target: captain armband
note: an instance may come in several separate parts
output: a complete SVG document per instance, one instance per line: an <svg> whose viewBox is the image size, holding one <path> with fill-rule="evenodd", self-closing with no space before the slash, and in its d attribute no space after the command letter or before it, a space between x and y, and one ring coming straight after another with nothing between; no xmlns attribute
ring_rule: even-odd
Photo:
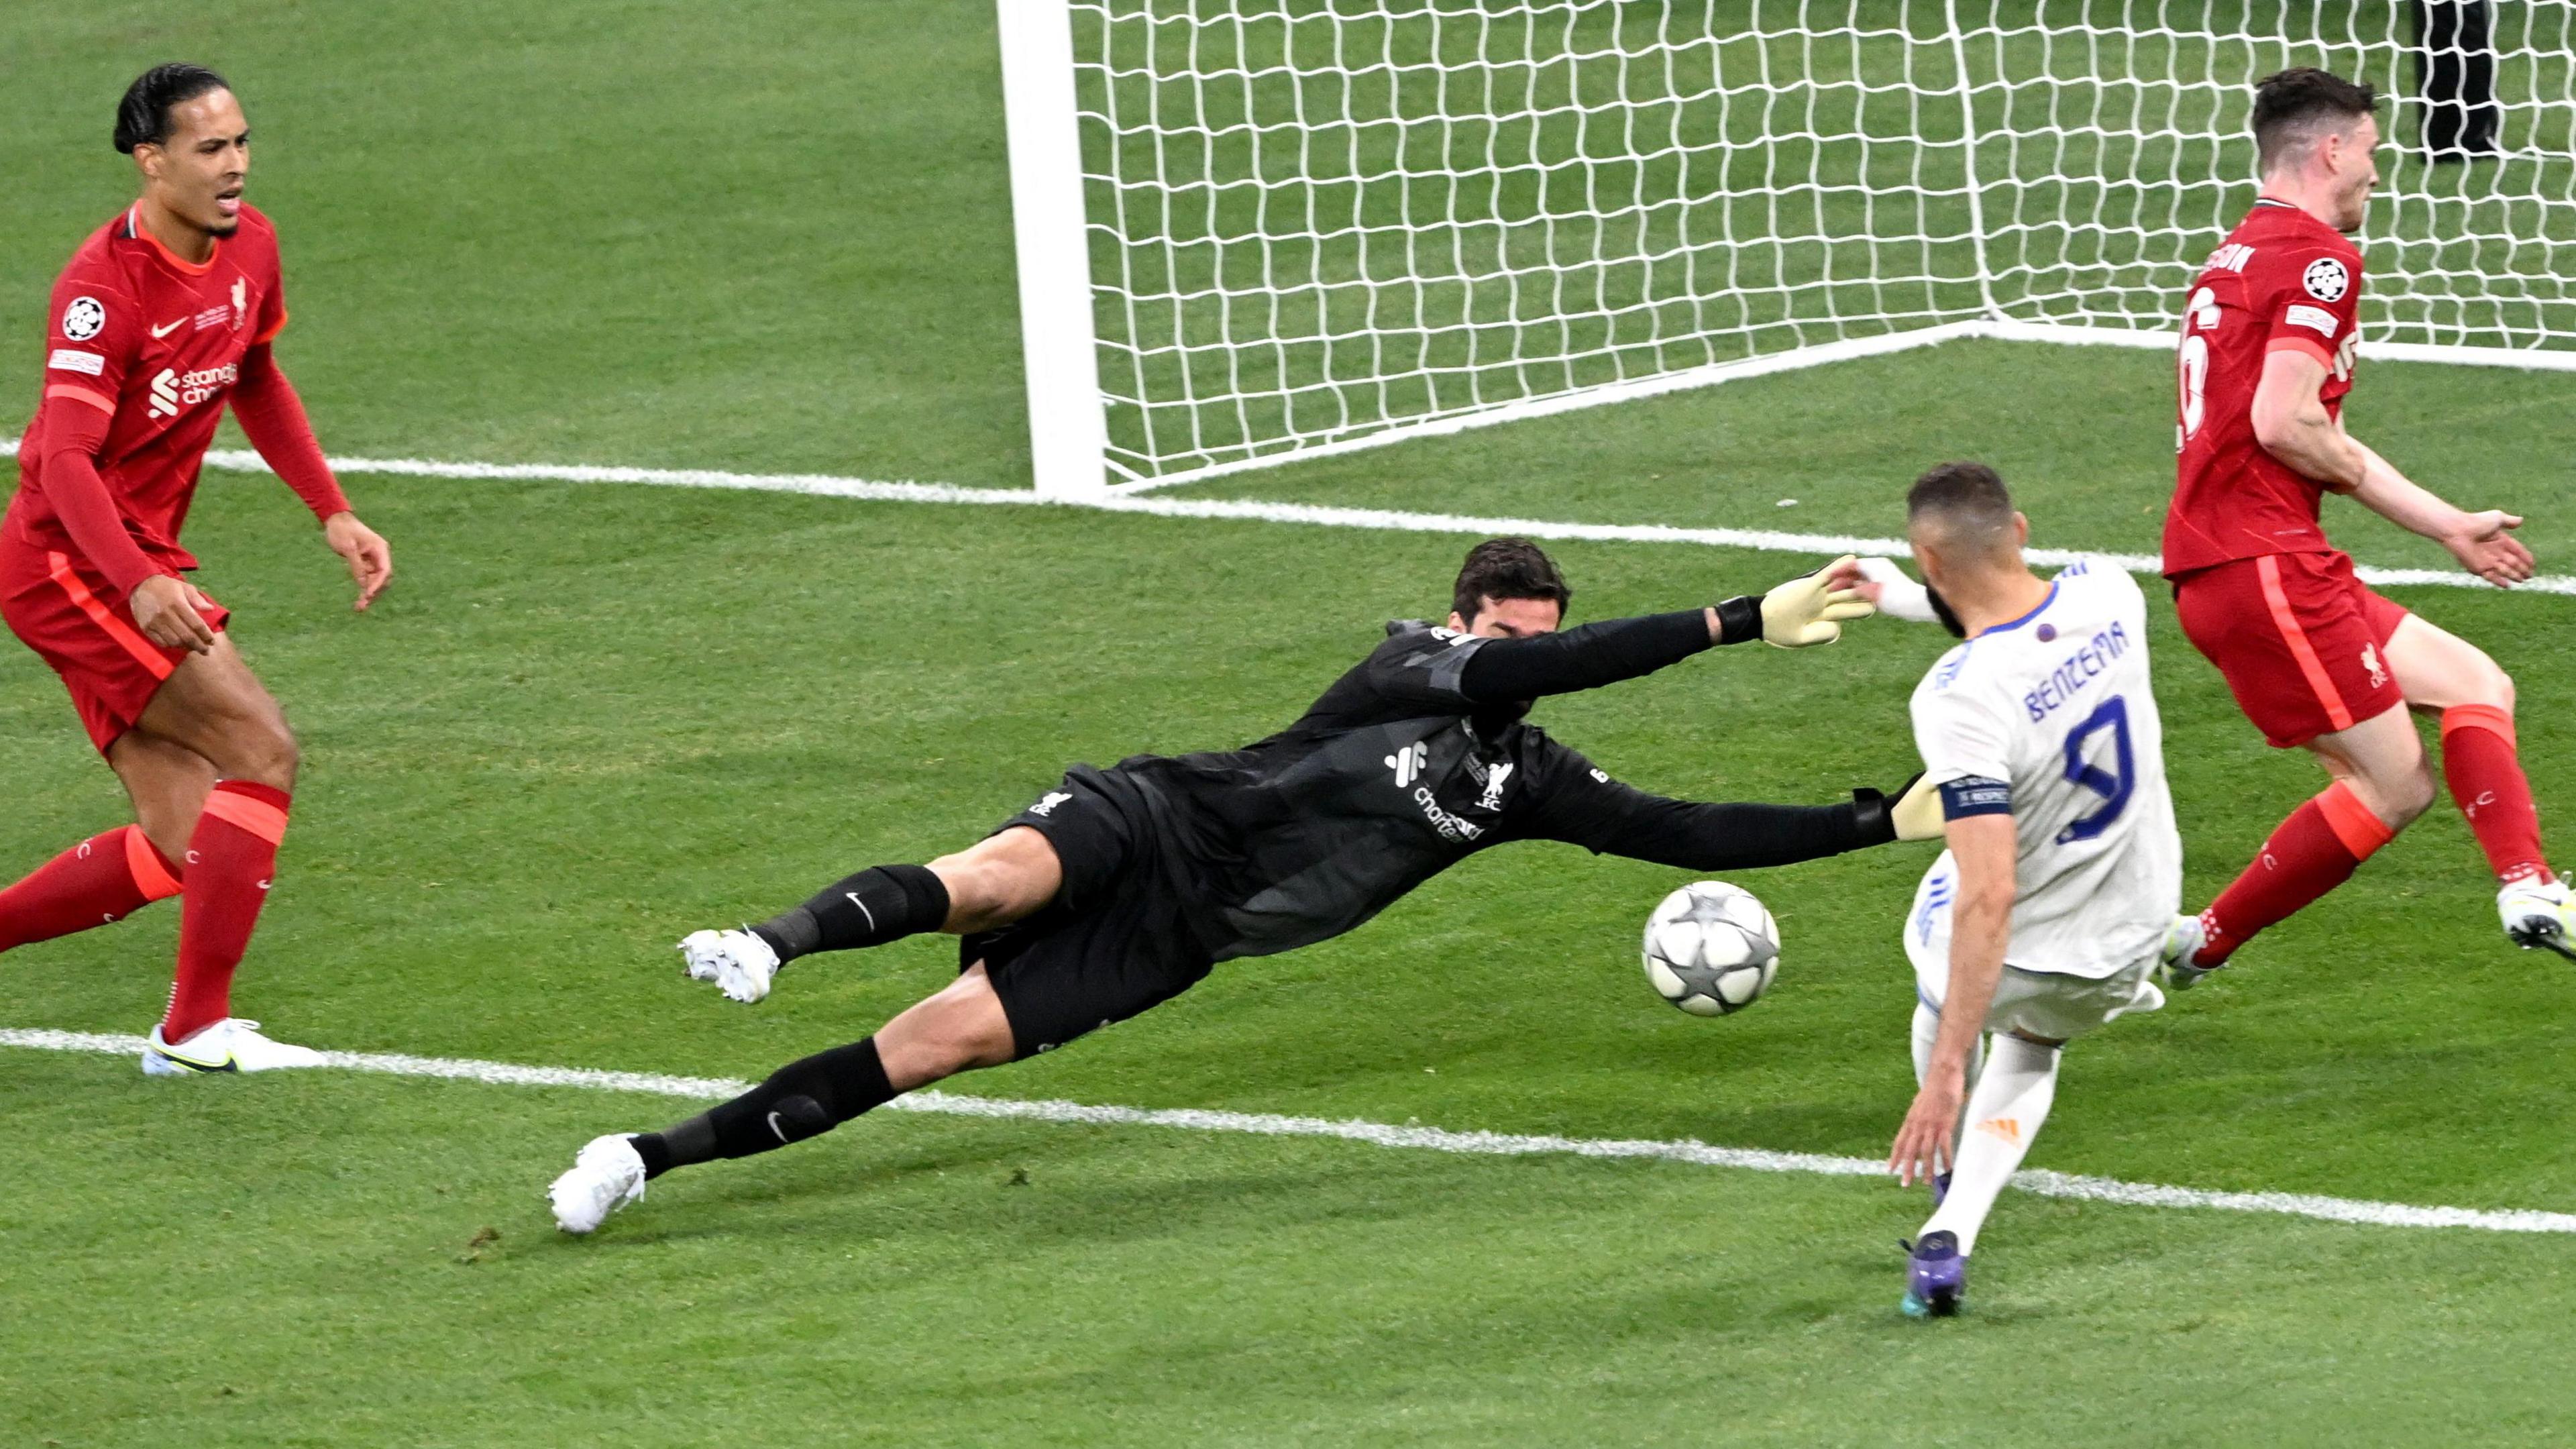
<svg viewBox="0 0 2576 1449"><path fill-rule="evenodd" d="M1953 821L1972 816L2013 813L2009 782L1985 777L1969 776L1943 783L1939 788L1944 819Z"/></svg>

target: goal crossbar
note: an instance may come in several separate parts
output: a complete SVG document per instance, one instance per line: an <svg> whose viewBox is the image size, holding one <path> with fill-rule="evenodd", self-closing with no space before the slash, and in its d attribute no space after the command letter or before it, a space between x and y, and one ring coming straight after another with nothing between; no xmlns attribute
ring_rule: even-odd
<svg viewBox="0 0 2576 1449"><path fill-rule="evenodd" d="M2365 353L2385 359L2576 369L2576 0L1289 0L998 0L1036 484L1053 497L1132 491L1966 338L2170 348L2179 290L2255 194L2246 119L2254 79L2290 64L2323 64L2390 93L2382 188L2366 233Z"/></svg>

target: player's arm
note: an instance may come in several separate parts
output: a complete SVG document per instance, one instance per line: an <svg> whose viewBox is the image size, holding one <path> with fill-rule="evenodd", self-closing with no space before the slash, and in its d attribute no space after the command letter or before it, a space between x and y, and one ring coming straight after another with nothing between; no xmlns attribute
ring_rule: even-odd
<svg viewBox="0 0 2576 1449"><path fill-rule="evenodd" d="M1780 866L1919 836L1899 830L1923 813L1914 807L1912 782L1893 801L1875 789L1857 789L1849 801L1820 806L1686 801L1652 794L1611 778L1575 752L1551 743L1519 835L1577 844L1591 850L1690 870L1713 871Z"/></svg>
<svg viewBox="0 0 2576 1449"><path fill-rule="evenodd" d="M139 630L154 643L204 653L213 647L215 635L198 611L208 603L192 586L154 562L134 541L96 465L113 417L106 407L49 392L45 451L36 461L36 475L47 500L82 556L125 600Z"/></svg>
<svg viewBox="0 0 2576 1449"><path fill-rule="evenodd" d="M1965 1077L2003 971L2016 888L2017 835L2005 788L1995 781L1956 781L1944 791L1945 802L1960 795L1990 797L2000 808L1969 805L1973 813L1951 815L1944 833L1960 879L1953 914L1948 984L1928 1068L1891 1150L1888 1167L1905 1183L1931 1177L1954 1161L1956 1126L1966 1091Z"/></svg>
<svg viewBox="0 0 2576 1449"><path fill-rule="evenodd" d="M213 647L214 633L197 611L206 603L192 587L146 555L133 539L99 469L125 375L139 353L142 324L138 310L106 277L67 275L58 281L50 305L57 324L50 335L39 427L29 431L44 440L32 463L36 484L84 559L125 602L140 631L156 644L203 652Z"/></svg>
<svg viewBox="0 0 2576 1449"><path fill-rule="evenodd" d="M2495 510L2472 512L2459 508L2412 481L2368 446L2351 440L2365 460L2363 482L2351 492L2355 500L2401 527L2442 543L2469 572L2501 588L2529 579L2534 573L2534 556L2511 532L2522 524L2522 517Z"/></svg>
<svg viewBox="0 0 2576 1449"><path fill-rule="evenodd" d="M233 412L260 456L312 511L323 526L326 543L346 561L359 592L355 607L364 611L390 580L390 551L386 541L356 517L324 458L300 398L275 360L270 343L262 342L247 350L232 397Z"/></svg>
<svg viewBox="0 0 2576 1449"><path fill-rule="evenodd" d="M2323 352L2308 346L2275 344L2267 352L2249 415L2258 445L2292 470L2338 492L2351 493L2362 486L2367 465L2368 452L2344 432L2323 402L2320 393L2331 372Z"/></svg>
<svg viewBox="0 0 2576 1449"><path fill-rule="evenodd" d="M2311 339L2297 336L2295 323L2268 349L2249 415L2256 440L2272 456L2301 475L2342 492L2401 527L2442 543L2471 572L2501 587L2532 577L2533 561L2529 551L2509 534L2523 520L2496 510L2473 513L2459 508L2409 480L2377 453L2348 434L2320 397L2330 373L2329 354ZM2317 311L2300 305L2294 311Z"/></svg>
<svg viewBox="0 0 2576 1449"><path fill-rule="evenodd" d="M1812 574L1799 576L1759 597L1741 596L1709 608L1604 621L1545 635L1471 640L1458 646L1464 654L1458 677L1460 691L1470 703L1504 703L1590 689L1652 673L1708 648L1760 639L1789 649L1833 642L1842 622L1867 616L1874 608L1855 590L1860 578L1855 561L1846 557Z"/></svg>
<svg viewBox="0 0 2576 1449"><path fill-rule="evenodd" d="M1909 622L1934 623L1940 619L1931 604L1928 587L1909 576L1892 560L1884 557L1866 557L1858 560L1857 566L1862 580L1857 586L1859 592L1876 607L1880 614Z"/></svg>

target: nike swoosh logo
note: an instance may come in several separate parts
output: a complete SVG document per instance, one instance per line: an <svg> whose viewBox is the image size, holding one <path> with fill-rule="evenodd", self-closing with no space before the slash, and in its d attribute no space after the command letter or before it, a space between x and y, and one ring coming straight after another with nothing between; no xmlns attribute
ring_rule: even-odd
<svg viewBox="0 0 2576 1449"><path fill-rule="evenodd" d="M168 324L149 328L152 337L157 340L167 336L170 332L174 331L189 319L183 318Z"/></svg>

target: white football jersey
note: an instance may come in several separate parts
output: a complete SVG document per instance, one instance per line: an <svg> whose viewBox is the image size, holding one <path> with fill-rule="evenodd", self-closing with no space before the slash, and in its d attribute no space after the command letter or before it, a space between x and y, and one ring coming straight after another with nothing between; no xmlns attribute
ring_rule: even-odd
<svg viewBox="0 0 2576 1449"><path fill-rule="evenodd" d="M2082 560L2061 571L2038 609L1956 646L1938 661L1911 697L1912 720L1929 782L1943 787L1945 814L2011 813L2018 836L2016 892L2005 960L2020 969L2101 978L2158 951L2181 900L2181 848L2161 751L2161 724L2150 682L2144 595L2132 577L2108 560ZM1907 926L1911 951L1945 950L1958 872L1946 850L1923 882Z"/></svg>

